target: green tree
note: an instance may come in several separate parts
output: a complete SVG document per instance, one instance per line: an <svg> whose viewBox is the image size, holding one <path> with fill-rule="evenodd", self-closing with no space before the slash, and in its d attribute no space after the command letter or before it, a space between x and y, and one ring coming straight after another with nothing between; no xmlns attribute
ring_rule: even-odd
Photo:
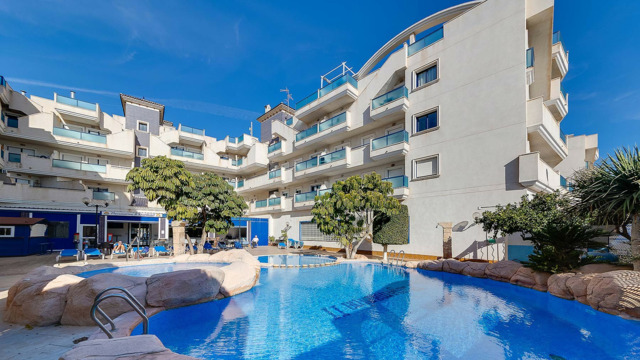
<svg viewBox="0 0 640 360"><path fill-rule="evenodd" d="M169 218L176 220L185 220L192 219L196 214L196 209L183 202L185 195L192 191L194 183L192 174L186 169L181 161L173 160L163 156L148 158L142 159L140 167L136 167L129 171L126 176L126 180L131 182L128 186L128 191L132 192L136 190L141 190L149 201L155 201L164 208ZM190 250L193 254L193 247L191 243Z"/></svg>
<svg viewBox="0 0 640 360"><path fill-rule="evenodd" d="M311 212L313 216L312 221L317 224L318 228L322 233L334 236L345 248L347 258L353 258L358 248L364 240L373 241L373 225L375 212L391 215L395 214L399 211L400 203L391 196L393 189L391 183L382 180L379 174L373 173L363 177L357 176L350 177L344 181L339 181L333 184L332 191L316 197L316 202Z"/></svg>
<svg viewBox="0 0 640 360"><path fill-rule="evenodd" d="M191 223L202 227L201 239L198 243L198 248L200 253L202 252L207 232L226 233L233 225L232 218L242 216L248 207L243 197L237 194L231 185L228 184L226 180L215 174L211 173L193 174L194 185L188 193L184 193L179 201L183 204L193 209L194 216L189 219Z"/></svg>
<svg viewBox="0 0 640 360"><path fill-rule="evenodd" d="M405 205L400 205L399 212L393 215L377 212L375 215L373 229L373 242L379 244L383 245L383 260L387 260L387 255L388 245L400 245L408 243L409 231L409 216L408 207Z"/></svg>
<svg viewBox="0 0 640 360"><path fill-rule="evenodd" d="M572 180L573 191L572 195L575 200L574 209L580 214L591 216L599 225L613 225L616 232L630 240L632 260L635 271L640 270L640 149L636 146L632 148L624 148L616 150L613 155L609 155L604 161L598 164L591 169L587 169L577 173ZM631 234L627 230L627 226L631 223Z"/></svg>

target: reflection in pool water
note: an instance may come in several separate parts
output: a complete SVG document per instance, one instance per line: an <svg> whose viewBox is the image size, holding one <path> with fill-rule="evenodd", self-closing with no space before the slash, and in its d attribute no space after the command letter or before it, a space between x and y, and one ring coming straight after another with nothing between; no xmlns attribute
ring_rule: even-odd
<svg viewBox="0 0 640 360"><path fill-rule="evenodd" d="M86 278L102 273L114 273L139 277L148 277L155 274L196 268L204 266L216 266L220 267L229 264L225 263L166 263L164 264L136 265L130 266L114 267L90 271L77 274L78 276Z"/></svg>
<svg viewBox="0 0 640 360"><path fill-rule="evenodd" d="M263 268L260 283L251 290L233 297L211 302L162 312L150 319L150 333L156 334L165 345L174 351L205 359L321 359L547 359L552 358L577 359L635 359L640 357L640 323L599 312L577 302L560 299L547 294L509 284L445 273L401 269L369 264L341 264L333 267L284 269ZM133 333L140 333L140 325Z"/></svg>
<svg viewBox="0 0 640 360"><path fill-rule="evenodd" d="M330 256L308 255L268 255L266 256L259 256L258 258L259 262L267 264L276 265L287 265L300 266L305 265L320 264L331 263L336 262L337 258Z"/></svg>

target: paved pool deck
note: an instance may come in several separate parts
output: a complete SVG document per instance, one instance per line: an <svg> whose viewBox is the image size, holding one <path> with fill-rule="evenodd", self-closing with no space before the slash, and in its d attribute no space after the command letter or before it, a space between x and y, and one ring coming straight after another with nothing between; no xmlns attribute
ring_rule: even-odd
<svg viewBox="0 0 640 360"><path fill-rule="evenodd" d="M31 270L43 265L55 265L57 253L52 254L19 257L0 258L0 359L4 360L41 359L56 359L76 345L72 341L85 337L91 336L98 328L97 326L63 326L59 325L53 326L31 328L23 326L2 322L9 288ZM274 246L264 246L253 249L246 249L253 255L257 256L266 255L290 254L343 255L322 250L294 249L279 249ZM87 264L113 263L115 265L134 262L144 264L147 258L141 260L125 259L124 257L111 259L107 256L105 260L97 259L88 259ZM73 262L67 260L62 263L68 263Z"/></svg>

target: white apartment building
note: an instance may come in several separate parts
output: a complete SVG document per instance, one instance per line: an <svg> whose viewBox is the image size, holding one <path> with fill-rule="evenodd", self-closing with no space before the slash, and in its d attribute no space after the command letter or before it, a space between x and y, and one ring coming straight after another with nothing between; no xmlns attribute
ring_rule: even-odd
<svg viewBox="0 0 640 360"><path fill-rule="evenodd" d="M394 184L394 196L408 206L410 215L410 244L389 247L417 258L444 256L492 259L523 258L532 248L516 238L491 240L474 221L475 216L497 205L517 201L524 195L566 188L573 173L598 159L597 136L565 136L559 126L568 112L569 96L560 85L568 70L568 54L558 32L553 31L553 0L490 0L468 2L433 14L403 30L381 48L356 72L344 63L321 78L321 88L296 103L296 110L282 103L257 118L261 125L260 139L246 134L219 140L205 135L205 131L165 121L163 105L121 94L124 116L104 114L98 105L55 94L53 100L17 94L5 83L1 94L3 117L0 133L5 184L0 185L0 211L28 212L61 211L76 213L78 233L92 211L77 200L81 194L114 200L108 209L100 209L100 221L107 224L97 237L103 240L107 233L127 235L108 223L139 222L150 217L148 229L151 238L167 238L168 231L162 210L146 202L141 194L126 194L124 175L144 157L165 155L183 161L192 172L212 171L228 179L250 205L245 218L239 219L233 236L248 237L254 234L279 236L282 229L290 226L289 237L304 241L306 246L334 249L340 246L321 234L310 220L315 196L329 190L334 182L352 176L375 172ZM360 249L365 252L382 252L382 246L364 243Z"/></svg>

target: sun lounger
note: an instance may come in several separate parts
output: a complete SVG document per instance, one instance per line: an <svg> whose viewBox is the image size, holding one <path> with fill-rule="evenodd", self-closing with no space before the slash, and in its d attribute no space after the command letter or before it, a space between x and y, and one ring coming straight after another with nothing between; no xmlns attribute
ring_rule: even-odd
<svg viewBox="0 0 640 360"><path fill-rule="evenodd" d="M88 248L84 250L84 261L86 262L88 257L91 256L96 256L101 257L104 261L104 254L99 251L101 250L94 248Z"/></svg>
<svg viewBox="0 0 640 360"><path fill-rule="evenodd" d="M144 256L148 256L149 254L149 247L145 247L147 246L143 247L133 247L131 248L131 252L132 256L139 252L140 257Z"/></svg>
<svg viewBox="0 0 640 360"><path fill-rule="evenodd" d="M222 242L218 242L218 249L221 250L228 250L229 248L226 244Z"/></svg>
<svg viewBox="0 0 640 360"><path fill-rule="evenodd" d="M204 251L206 251L210 253L214 250L212 245L208 242L205 242L203 246Z"/></svg>
<svg viewBox="0 0 640 360"><path fill-rule="evenodd" d="M287 247L287 243L285 242L279 242L278 244L278 248L281 249L286 249Z"/></svg>
<svg viewBox="0 0 640 360"><path fill-rule="evenodd" d="M169 250L164 247L166 246L155 246L154 249L154 255L157 257L162 254L167 255L172 255L172 251Z"/></svg>
<svg viewBox="0 0 640 360"><path fill-rule="evenodd" d="M234 244L234 248L237 249L243 249L243 245L242 242L238 241L237 240Z"/></svg>
<svg viewBox="0 0 640 360"><path fill-rule="evenodd" d="M290 238L289 241L288 239L290 245L289 246L293 247L295 249L302 249L304 244L304 242L302 241L298 241Z"/></svg>
<svg viewBox="0 0 640 360"><path fill-rule="evenodd" d="M111 255L111 259L115 258L113 257L115 256L119 256L123 255L126 256L127 254L127 244L123 244L125 249L124 251L112 251ZM115 247L117 245L114 245L114 249Z"/></svg>
<svg viewBox="0 0 640 360"><path fill-rule="evenodd" d="M60 253L56 258L56 262L60 262L58 261L63 257L75 257L77 262L78 261L79 261L80 254L78 250L76 249L63 249Z"/></svg>

